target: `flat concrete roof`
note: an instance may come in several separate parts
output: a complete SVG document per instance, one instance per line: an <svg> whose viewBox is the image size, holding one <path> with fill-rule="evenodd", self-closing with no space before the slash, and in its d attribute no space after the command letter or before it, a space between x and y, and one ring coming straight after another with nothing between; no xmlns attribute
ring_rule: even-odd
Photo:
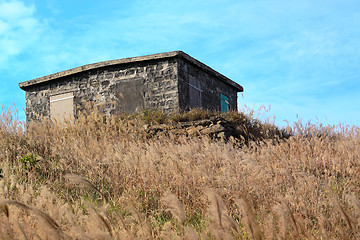
<svg viewBox="0 0 360 240"><path fill-rule="evenodd" d="M243 92L243 87L230 79L223 75L206 65L185 53L181 51L174 51L162 53L143 56L126 58L114 60L100 62L86 65L74 68L56 73L45 76L31 80L19 83L19 87L24 90L31 86L52 81L55 81L60 78L72 75L78 73L94 69L96 69L108 66L118 65L139 62L161 59L176 57L182 58L197 66L203 70L212 74L235 88L240 92Z"/></svg>

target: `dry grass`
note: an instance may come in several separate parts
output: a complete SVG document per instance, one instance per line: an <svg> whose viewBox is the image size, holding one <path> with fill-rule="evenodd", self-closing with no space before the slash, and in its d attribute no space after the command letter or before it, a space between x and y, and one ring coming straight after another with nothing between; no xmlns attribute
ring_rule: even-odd
<svg viewBox="0 0 360 240"><path fill-rule="evenodd" d="M360 128L355 126L319 126L295 124L290 130L294 135L281 141L272 141L268 136L257 142L251 141L246 145L213 141L207 138L189 138L182 136L171 136L149 139L143 138L143 127L148 118L135 117L109 118L93 113L87 117L83 116L74 124L69 122L64 125L47 122L29 124L26 130L11 112L3 111L0 124L0 239L247 239L360 239ZM254 133L256 128L261 130L256 134L265 134L275 127L247 119L242 122L243 128ZM238 119L240 129L242 116L232 112L234 121ZM253 128L245 122L254 124Z"/></svg>

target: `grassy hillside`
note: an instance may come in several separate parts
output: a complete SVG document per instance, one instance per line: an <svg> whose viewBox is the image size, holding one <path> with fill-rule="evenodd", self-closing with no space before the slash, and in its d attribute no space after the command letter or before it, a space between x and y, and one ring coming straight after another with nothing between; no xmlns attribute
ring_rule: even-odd
<svg viewBox="0 0 360 240"><path fill-rule="evenodd" d="M82 117L75 123L56 124L45 121L30 124L25 131L23 126L11 112L3 112L0 121L0 239L360 239L360 128L355 126L327 127L296 124L285 131L253 119L245 114L232 112L221 117L231 122L236 134L227 141L214 139L206 135L193 136L171 132L150 137L145 134L146 127L160 124L175 125L185 121L209 118L217 114L198 110L187 114L167 116L157 112L147 111L136 115L107 118L94 113Z"/></svg>

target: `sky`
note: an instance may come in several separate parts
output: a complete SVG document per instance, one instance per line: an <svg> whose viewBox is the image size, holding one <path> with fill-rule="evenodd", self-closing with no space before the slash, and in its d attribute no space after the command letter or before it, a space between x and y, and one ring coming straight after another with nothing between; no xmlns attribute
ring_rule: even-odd
<svg viewBox="0 0 360 240"><path fill-rule="evenodd" d="M22 0L0 0L0 105L4 104L4 110L13 104L18 108L20 119L24 120L25 92L18 87L18 83L72 68L96 62L178 50L183 51L243 86L245 91L238 95L239 110L266 108L268 114L259 117L275 117L275 123L280 126L298 121L315 123L360 125L360 0L354 0L154 0Z"/></svg>

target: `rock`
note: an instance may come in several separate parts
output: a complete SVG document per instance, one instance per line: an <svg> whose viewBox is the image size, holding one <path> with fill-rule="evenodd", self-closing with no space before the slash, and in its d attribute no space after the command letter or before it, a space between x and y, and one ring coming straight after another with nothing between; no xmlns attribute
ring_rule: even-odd
<svg viewBox="0 0 360 240"><path fill-rule="evenodd" d="M221 140L225 140L226 136L225 132L221 132L217 134L217 137L221 139Z"/></svg>
<svg viewBox="0 0 360 240"><path fill-rule="evenodd" d="M203 134L214 134L225 131L226 130L225 127L219 124L214 124L216 125L212 125L207 128L205 128L200 132Z"/></svg>
<svg viewBox="0 0 360 240"><path fill-rule="evenodd" d="M187 129L187 132L188 136L198 136L200 135L200 131L204 128L202 126L198 126L196 127L189 127L191 128Z"/></svg>
<svg viewBox="0 0 360 240"><path fill-rule="evenodd" d="M186 135L187 131L184 129L180 129L182 128L178 129L172 129L171 132L172 134L177 135Z"/></svg>
<svg viewBox="0 0 360 240"><path fill-rule="evenodd" d="M186 136L190 137L201 136L208 136L214 139L227 141L231 136L235 136L235 130L231 123L227 121L223 118L218 116L216 118L215 116L208 119L200 120L196 121L182 122L174 125L170 125L162 124L154 126L149 126L143 125L150 137L158 135L168 134L176 136Z"/></svg>

